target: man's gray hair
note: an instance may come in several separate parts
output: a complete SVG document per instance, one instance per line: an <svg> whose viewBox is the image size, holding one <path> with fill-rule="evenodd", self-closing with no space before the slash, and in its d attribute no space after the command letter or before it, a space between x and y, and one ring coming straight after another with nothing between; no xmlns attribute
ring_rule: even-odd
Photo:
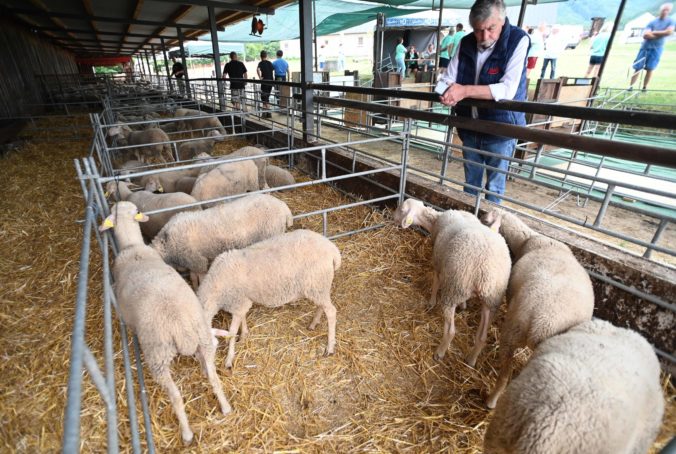
<svg viewBox="0 0 676 454"><path fill-rule="evenodd" d="M494 9L498 12L500 18L505 20L506 14L506 8L503 0L476 0L471 8L469 16L469 21L473 24L479 22L483 22L490 18L493 15Z"/></svg>

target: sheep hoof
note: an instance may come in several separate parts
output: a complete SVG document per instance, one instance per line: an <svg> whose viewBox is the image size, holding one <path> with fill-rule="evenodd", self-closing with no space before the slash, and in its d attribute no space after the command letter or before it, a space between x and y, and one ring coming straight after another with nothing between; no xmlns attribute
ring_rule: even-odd
<svg viewBox="0 0 676 454"><path fill-rule="evenodd" d="M476 362L476 358L468 357L467 357L465 361L467 365L468 365L473 368L475 368Z"/></svg>
<svg viewBox="0 0 676 454"><path fill-rule="evenodd" d="M497 403L498 397L491 394L487 399L485 403L486 407L491 410L494 409Z"/></svg>
<svg viewBox="0 0 676 454"><path fill-rule="evenodd" d="M188 446L192 444L194 435L192 431L188 431L184 433L182 433L182 439L185 446Z"/></svg>
<svg viewBox="0 0 676 454"><path fill-rule="evenodd" d="M438 361L442 361L446 353L438 352L439 351L435 352L433 356L434 360Z"/></svg>
<svg viewBox="0 0 676 454"><path fill-rule="evenodd" d="M325 349L323 356L327 357L330 356L334 355L334 351L332 348L331 350L327 349L326 351Z"/></svg>
<svg viewBox="0 0 676 454"><path fill-rule="evenodd" d="M227 415L232 412L232 408L229 404L221 407L221 412L222 410L223 415Z"/></svg>
<svg viewBox="0 0 676 454"><path fill-rule="evenodd" d="M314 330L317 326L318 325L314 323L310 323L310 325L308 327L309 330Z"/></svg>

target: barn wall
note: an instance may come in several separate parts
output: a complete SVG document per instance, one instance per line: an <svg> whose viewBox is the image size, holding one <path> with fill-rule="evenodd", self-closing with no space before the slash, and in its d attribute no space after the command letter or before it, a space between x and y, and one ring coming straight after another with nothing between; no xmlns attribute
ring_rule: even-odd
<svg viewBox="0 0 676 454"><path fill-rule="evenodd" d="M0 17L0 49L2 49L2 77L0 77L0 117L12 117L27 113L26 104L39 103L45 102L41 99L42 92L35 77L36 74L72 74L78 72L74 55L67 51L46 41L25 27L5 17Z"/></svg>

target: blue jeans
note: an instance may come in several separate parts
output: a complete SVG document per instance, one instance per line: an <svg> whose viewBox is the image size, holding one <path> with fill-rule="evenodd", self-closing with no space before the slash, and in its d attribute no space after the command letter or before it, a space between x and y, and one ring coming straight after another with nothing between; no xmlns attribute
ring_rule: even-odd
<svg viewBox="0 0 676 454"><path fill-rule="evenodd" d="M544 78L545 76L546 69L549 63L551 63L550 75L550 79L554 79L555 77L556 71L556 67L557 59L555 58L544 58L543 64L541 72L540 78Z"/></svg>
<svg viewBox="0 0 676 454"><path fill-rule="evenodd" d="M402 76L402 78L405 77L405 68L406 70L404 57L403 56L395 59L397 72L399 72Z"/></svg>
<svg viewBox="0 0 676 454"><path fill-rule="evenodd" d="M516 139L495 140L494 138L487 140L484 135L476 133L466 132L461 135L463 142L463 156L466 160L484 164L491 167L485 167L487 178L485 186L482 183L484 172L484 167L479 166L469 163L464 163L465 181L466 183L479 188L483 187L487 190L499 194L504 194L506 183L506 172L509 166L509 161L501 158L481 154L473 150L467 149L465 147L486 151L504 156L511 157L514 151L516 144ZM486 199L495 203L500 204L501 198L493 195L487 194ZM465 187L464 192L475 195L479 192L476 189ZM505 173L495 171L494 168L505 171Z"/></svg>

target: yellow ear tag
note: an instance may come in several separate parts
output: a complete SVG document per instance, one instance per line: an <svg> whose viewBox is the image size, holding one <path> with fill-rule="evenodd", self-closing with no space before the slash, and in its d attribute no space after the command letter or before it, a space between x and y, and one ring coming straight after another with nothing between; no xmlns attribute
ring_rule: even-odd
<svg viewBox="0 0 676 454"><path fill-rule="evenodd" d="M138 213L134 216L134 220L139 221L143 220L144 219L144 215L142 213Z"/></svg>
<svg viewBox="0 0 676 454"><path fill-rule="evenodd" d="M495 231L493 232L499 233L499 226L498 224L494 224L490 226L490 230Z"/></svg>
<svg viewBox="0 0 676 454"><path fill-rule="evenodd" d="M113 222L110 218L106 218L103 223L103 226L108 228L112 228L114 227L114 223Z"/></svg>
<svg viewBox="0 0 676 454"><path fill-rule="evenodd" d="M409 215L405 218L405 226L408 227L412 225L413 221L413 216Z"/></svg>
<svg viewBox="0 0 676 454"><path fill-rule="evenodd" d="M104 192L104 197L107 198L109 197L110 193L107 191Z"/></svg>

